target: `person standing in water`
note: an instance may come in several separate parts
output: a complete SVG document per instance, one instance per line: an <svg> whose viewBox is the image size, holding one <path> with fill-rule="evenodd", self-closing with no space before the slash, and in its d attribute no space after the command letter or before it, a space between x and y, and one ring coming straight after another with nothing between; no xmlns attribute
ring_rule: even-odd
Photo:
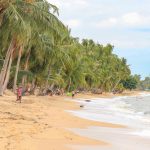
<svg viewBox="0 0 150 150"><path fill-rule="evenodd" d="M21 104L22 96L22 86L19 86L17 90L17 102L18 100Z"/></svg>

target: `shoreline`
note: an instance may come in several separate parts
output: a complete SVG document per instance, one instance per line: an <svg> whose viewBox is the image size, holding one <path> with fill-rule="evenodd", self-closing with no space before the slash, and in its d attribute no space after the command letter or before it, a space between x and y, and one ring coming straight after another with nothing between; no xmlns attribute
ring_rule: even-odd
<svg viewBox="0 0 150 150"><path fill-rule="evenodd" d="M76 129L70 130L82 136L84 136L98 140L102 140L110 144L111 146L84 146L78 145L73 147L76 149L81 150L121 150L119 149L126 150L132 150L134 149L139 150L143 149L145 150L149 150L150 144L150 130L149 126L150 124L150 120L149 116L144 116L146 115L144 111L149 114L149 108L150 104L149 100L150 96L150 93L146 92L147 93L143 92L137 95L113 97L112 99L110 98L103 98L99 99L95 98L91 99L90 103L88 103L80 99L76 102L78 102L83 105L84 105L84 109L77 111L72 111L71 113L77 116L88 119L110 123L125 125L128 128L124 128L98 127L93 126L86 129ZM142 114L143 111L143 116Z"/></svg>
<svg viewBox="0 0 150 150"><path fill-rule="evenodd" d="M22 150L39 150L43 148L46 150L53 150L51 149L60 150L70 150L69 145L109 145L109 143L102 141L92 139L85 136L81 136L70 131L68 129L74 128L85 129L91 126L96 126L114 128L126 128L125 126L119 125L103 122L93 121L77 117L66 111L67 110L76 110L80 109L79 105L75 102L70 100L64 100L69 98L64 96L62 97L55 96L51 97L46 96L44 97L29 96L23 97L23 103L19 104L15 102L16 96L8 96L0 97L0 107L1 119L0 123L1 129L0 136L1 140L0 145L1 143L1 150L9 149ZM106 95L80 94L76 98L93 98L97 97L101 98L110 96Z"/></svg>

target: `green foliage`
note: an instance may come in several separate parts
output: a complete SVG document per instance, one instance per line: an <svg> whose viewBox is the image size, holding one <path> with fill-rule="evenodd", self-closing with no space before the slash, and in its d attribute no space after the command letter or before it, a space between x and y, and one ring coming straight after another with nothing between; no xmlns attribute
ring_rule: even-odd
<svg viewBox="0 0 150 150"><path fill-rule="evenodd" d="M150 90L150 77L145 77L145 79L141 81L140 82L138 88L142 90Z"/></svg>
<svg viewBox="0 0 150 150"><path fill-rule="evenodd" d="M18 84L25 77L25 84L31 83L32 81L36 81L35 85L42 87L54 87L63 88L67 91L71 91L75 89L86 89L91 90L95 88L104 91L122 91L124 88L131 89L135 88L135 79L131 78L130 73L131 75L130 69L125 58L120 58L112 52L114 47L110 43L104 46L91 40L85 39L80 43L78 38L71 37L70 32L57 17L58 13L58 8L44 0L21 0L13 1L6 2L0 9L6 10L0 12L1 23L0 32L0 58L4 59L11 41L13 38L16 42L16 48L13 54L13 61L11 69L10 78L10 82L12 83L15 72L16 64L18 56L18 47L23 45L24 49L22 55L19 71L18 78Z"/></svg>
<svg viewBox="0 0 150 150"><path fill-rule="evenodd" d="M131 76L126 80L122 81L124 88L132 90L132 89L136 89L138 84L138 79L136 75L135 76Z"/></svg>

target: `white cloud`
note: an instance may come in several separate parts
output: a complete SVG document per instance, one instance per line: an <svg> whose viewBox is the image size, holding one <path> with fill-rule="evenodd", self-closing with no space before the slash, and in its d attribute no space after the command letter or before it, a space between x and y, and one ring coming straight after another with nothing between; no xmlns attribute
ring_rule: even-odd
<svg viewBox="0 0 150 150"><path fill-rule="evenodd" d="M109 28L114 27L117 23L118 22L117 18L108 18L110 19L103 20L96 23L94 25L99 28Z"/></svg>
<svg viewBox="0 0 150 150"><path fill-rule="evenodd" d="M128 13L122 16L122 20L124 24L125 22L125 25L132 26L149 26L150 24L150 17L146 15L142 15L136 12L130 12L132 13Z"/></svg>
<svg viewBox="0 0 150 150"><path fill-rule="evenodd" d="M111 44L115 45L115 47L120 48L124 48L129 49L127 48L134 49L136 48L138 50L139 48L142 52L142 49L144 49L148 47L150 47L150 45L149 40L143 40L143 41L140 39L136 39L136 41L132 39L134 38L132 36L130 37L122 38L114 40L115 39L112 39Z"/></svg>
<svg viewBox="0 0 150 150"><path fill-rule="evenodd" d="M117 17L113 17L106 19L103 20L93 24L95 25L95 26L99 28L112 28L116 27L116 28L133 27L131 28L136 27L142 27L140 28L149 27L150 25L150 17L146 15L139 14L138 12L131 12L124 14Z"/></svg>
<svg viewBox="0 0 150 150"><path fill-rule="evenodd" d="M81 21L77 19L70 19L72 20L67 20L63 22L68 26L70 27L68 28L76 28L80 26L81 25Z"/></svg>
<svg viewBox="0 0 150 150"><path fill-rule="evenodd" d="M123 16L122 18L125 24L126 23L128 25L132 25L130 26L134 25L141 24L141 21L142 23L144 18L142 16L135 12L131 13L128 13L124 15Z"/></svg>
<svg viewBox="0 0 150 150"><path fill-rule="evenodd" d="M49 2L55 5L60 8L64 8L62 7L66 8L73 9L76 7L77 8L84 8L88 6L89 6L89 4L87 0L73 0L75 1L69 0L48 0Z"/></svg>
<svg viewBox="0 0 150 150"><path fill-rule="evenodd" d="M73 3L77 5L81 6L81 5L85 7L85 6L89 6L89 2L88 4L87 0L75 0L74 2L71 0L72 2Z"/></svg>

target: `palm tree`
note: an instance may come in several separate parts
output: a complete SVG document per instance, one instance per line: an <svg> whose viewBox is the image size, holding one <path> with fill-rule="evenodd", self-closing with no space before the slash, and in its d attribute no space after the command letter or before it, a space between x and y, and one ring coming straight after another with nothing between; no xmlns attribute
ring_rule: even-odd
<svg viewBox="0 0 150 150"><path fill-rule="evenodd" d="M13 91L15 91L17 83L22 82L23 85L30 83L37 85L43 89L47 89L48 87L55 88L63 88L69 91L80 88L81 89L100 89L103 91L110 91L124 89L122 81L124 81L130 76L131 72L126 60L118 57L117 55L113 54L113 48L115 47L110 44L104 46L91 40L85 39L80 43L79 39L71 36L69 31L57 17L58 12L58 8L44 0L0 0L0 39L1 43L0 48L0 60L4 64L0 66L1 70L0 75L0 95L3 95L4 90L7 88L8 81L13 82Z"/></svg>
<svg viewBox="0 0 150 150"><path fill-rule="evenodd" d="M0 81L1 79L0 86L0 95L3 95L4 87L4 85L5 81L7 85L6 77L9 72L10 72L9 63L11 63L10 59L12 59L15 48L16 49L27 43L31 36L31 32L33 25L34 27L39 26L37 27L43 26L52 33L56 35L60 35L62 31L63 33L66 29L63 25L49 10L52 9L54 13L58 11L57 7L48 3L45 1L32 1L30 2L22 0L20 0L13 3L9 3L9 5L5 11L6 12L2 15L6 17L3 20L2 25L8 28L11 24L11 29L9 28L10 37L12 42L11 42L4 61L3 68L0 75ZM15 72L18 72L19 68L17 68ZM15 84L16 84L16 78L14 83ZM17 73L15 77L17 78ZM14 85L14 89L15 87L16 85ZM19 67L19 65L16 66ZM32 23L31 21L32 18Z"/></svg>

